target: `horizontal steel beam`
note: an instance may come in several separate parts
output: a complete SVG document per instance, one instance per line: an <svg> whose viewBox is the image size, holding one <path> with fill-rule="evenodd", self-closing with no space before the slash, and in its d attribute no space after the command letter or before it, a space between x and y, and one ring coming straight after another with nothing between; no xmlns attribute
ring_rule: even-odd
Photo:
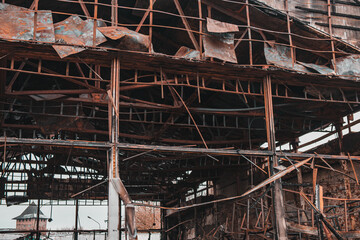
<svg viewBox="0 0 360 240"><path fill-rule="evenodd" d="M145 151L149 150L161 152L182 153L192 153L216 155L238 156L240 155L264 157L271 156L273 155L273 152L266 150L252 150L234 149L212 148L198 148L179 146L143 145L145 144L117 143L117 148L124 150ZM89 149L94 148L107 149L114 145L112 143L106 142L87 141L71 140L62 140L40 139L15 138L11 137L5 139L5 137L0 137L0 143L14 144L31 145L50 145L62 147L75 147ZM334 155L317 154L305 153L292 153L276 152L276 155L280 157L305 158L313 157L317 158L321 157L325 159L340 160L348 160L348 156ZM351 156L351 159L354 160L360 161L360 156Z"/></svg>
<svg viewBox="0 0 360 240"><path fill-rule="evenodd" d="M135 144L125 143L118 143L117 146L119 149L128 150L143 151L150 150L162 152L170 152L177 153L175 152L188 153L199 153L217 155L222 155L239 156L239 154L245 155L256 156L268 156L272 154L270 151L256 150L239 150L221 149L208 148L210 149L202 148L195 148L179 146L172 146L150 145ZM34 145L50 145L64 147L94 148L100 148L107 149L114 145L109 142L83 141L73 140L63 140L41 139L15 138L10 138L0 137L0 143L4 143L11 144Z"/></svg>

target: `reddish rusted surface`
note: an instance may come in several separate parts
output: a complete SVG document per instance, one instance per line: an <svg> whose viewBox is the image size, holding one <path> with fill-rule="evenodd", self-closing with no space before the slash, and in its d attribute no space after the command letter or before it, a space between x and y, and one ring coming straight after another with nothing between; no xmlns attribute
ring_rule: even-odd
<svg viewBox="0 0 360 240"><path fill-rule="evenodd" d="M148 50L150 46L150 41L149 36L142 34L136 32L124 27L102 27L98 29L107 37L113 40L120 40L118 47L121 49L129 50L133 50L144 51Z"/></svg>
<svg viewBox="0 0 360 240"><path fill-rule="evenodd" d="M205 52L204 53L206 57L211 57L219 59L224 61L233 63L237 63L237 59L235 51L234 42L233 44L234 38L232 35L232 42L216 36L212 36L204 35L203 39L204 47Z"/></svg>
<svg viewBox="0 0 360 240"><path fill-rule="evenodd" d="M350 79L358 79L350 76L360 76L360 55L350 55L345 57L336 59L336 66L337 66L336 70L336 74L345 76L345 78Z"/></svg>
<svg viewBox="0 0 360 240"><path fill-rule="evenodd" d="M210 31L208 32L219 33L238 32L239 30L238 26L234 24L218 21L214 19L209 18L205 18L207 19L207 30Z"/></svg>
<svg viewBox="0 0 360 240"><path fill-rule="evenodd" d="M74 46L70 46L52 45L57 52L61 58L62 58L82 51L86 49L80 46L90 47L95 45L96 46L106 41L106 39L100 31L96 30L96 39L94 44L93 39L93 34L94 25L93 20L82 20L79 16L74 15L61 22L54 24L55 30L55 38L57 43L69 44L70 45L76 45Z"/></svg>
<svg viewBox="0 0 360 240"><path fill-rule="evenodd" d="M25 8L3 3L0 3L0 38L8 40L34 40L34 11ZM52 15L51 11L37 11L36 41L43 42L55 42L54 29Z"/></svg>
<svg viewBox="0 0 360 240"><path fill-rule="evenodd" d="M195 59L199 60L200 58L200 52L193 49L188 48L188 47L183 46L182 45L175 55L175 57L177 57L187 59Z"/></svg>
<svg viewBox="0 0 360 240"><path fill-rule="evenodd" d="M293 64L291 56L291 49L288 47L282 45L274 44L276 43L269 45L271 44L264 43L264 53L266 60L267 64L272 64L276 66L283 67L303 72L307 72L306 68L304 66L294 63L294 66Z"/></svg>

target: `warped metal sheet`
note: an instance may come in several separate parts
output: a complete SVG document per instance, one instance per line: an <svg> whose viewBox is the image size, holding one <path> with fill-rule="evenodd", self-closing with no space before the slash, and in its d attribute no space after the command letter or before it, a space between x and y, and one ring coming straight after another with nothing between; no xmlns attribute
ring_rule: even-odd
<svg viewBox="0 0 360 240"><path fill-rule="evenodd" d="M36 101L48 101L57 99L65 97L67 95L59 94L38 94L36 95L29 95L30 97Z"/></svg>
<svg viewBox="0 0 360 240"><path fill-rule="evenodd" d="M189 47L182 46L177 52L175 55L175 57L177 57L192 60L190 59L195 59L199 60L200 58L200 52L196 50L188 48Z"/></svg>
<svg viewBox="0 0 360 240"><path fill-rule="evenodd" d="M207 18L207 28L208 32L219 33L237 32L239 31L239 29L237 25L223 22L209 18Z"/></svg>
<svg viewBox="0 0 360 240"><path fill-rule="evenodd" d="M34 11L24 8L4 3L0 3L0 38L6 39L21 40L34 40ZM52 15L51 11L43 11L41 10L37 12L36 41L53 43L55 40L54 29Z"/></svg>
<svg viewBox="0 0 360 240"><path fill-rule="evenodd" d="M205 52L204 53L206 57L211 57L219 59L225 61L233 63L237 63L237 61L234 44L234 34L215 34L213 35L204 35L203 40L204 48Z"/></svg>
<svg viewBox="0 0 360 240"><path fill-rule="evenodd" d="M337 58L335 62L336 64L336 74L344 76L343 78L347 79L358 80L360 77L360 55L351 55L349 56L344 57L340 58ZM355 77L350 77L353 76Z"/></svg>
<svg viewBox="0 0 360 240"><path fill-rule="evenodd" d="M293 66L291 55L291 49L288 47L280 45L264 43L264 54L268 65L269 64L274 64L275 66L296 70L296 71L309 72L306 68L306 67L296 63L295 62Z"/></svg>
<svg viewBox="0 0 360 240"><path fill-rule="evenodd" d="M309 63L298 62L299 64L304 66L309 69L315 72L326 75L333 74L334 74L334 70L325 66Z"/></svg>
<svg viewBox="0 0 360 240"><path fill-rule="evenodd" d="M131 238L129 239L137 239L137 230L136 226L135 209L129 194L122 181L120 178L111 178L110 180L114 187L116 191L119 195L120 197L123 201L125 205L125 216L127 220L127 227Z"/></svg>
<svg viewBox="0 0 360 240"><path fill-rule="evenodd" d="M57 43L71 44L83 46L87 47L96 46L106 41L106 39L102 33L96 28L96 34L95 45L93 42L93 30L94 24L93 20L88 19L84 21L78 16L73 15L61 22L54 24L55 30L55 38ZM53 45L53 47L57 52L61 58L80 52L85 50L85 48L77 46L67 46Z"/></svg>
<svg viewBox="0 0 360 240"><path fill-rule="evenodd" d="M107 37L113 40L117 40L122 39L117 47L121 49L127 50L142 51L147 51L151 45L150 41L149 36L141 34L137 32L130 30L129 29L125 27L112 26L110 27L102 27L98 29Z"/></svg>
<svg viewBox="0 0 360 240"><path fill-rule="evenodd" d="M274 44L276 43L272 44L265 43L264 48L265 57L267 62L267 64L273 64L276 66L303 72L316 73L327 75L331 74L335 74L334 73L333 69L323 66L311 63L307 63L296 61L293 66L291 55L291 49L290 47Z"/></svg>

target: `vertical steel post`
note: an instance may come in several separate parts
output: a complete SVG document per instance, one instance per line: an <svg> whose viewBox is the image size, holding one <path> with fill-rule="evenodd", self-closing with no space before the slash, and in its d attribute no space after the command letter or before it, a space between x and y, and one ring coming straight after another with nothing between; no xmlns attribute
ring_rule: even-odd
<svg viewBox="0 0 360 240"><path fill-rule="evenodd" d="M150 40L149 53L152 53L152 49L153 27L153 5L154 1L153 0L149 0L149 7L150 11L149 22L149 38Z"/></svg>
<svg viewBox="0 0 360 240"><path fill-rule="evenodd" d="M120 198L119 203L119 227L121 230L119 232L119 240L122 240L122 231L123 227L122 222L122 203ZM124 227L126 227L125 225Z"/></svg>
<svg viewBox="0 0 360 240"><path fill-rule="evenodd" d="M5 98L6 78L6 71L2 71L4 70L0 71L0 110L3 110L4 106ZM7 61L7 60L8 59L4 58L0 60L0 66L2 67L6 67ZM4 114L0 114L0 128L2 125L4 117ZM5 157L5 154L4 155Z"/></svg>
<svg viewBox="0 0 360 240"><path fill-rule="evenodd" d="M337 72L336 57L335 49L335 45L333 35L332 21L331 8L331 1L329 0L327 0L328 19L329 28L329 32L331 43L331 47L333 62L334 69L335 73Z"/></svg>
<svg viewBox="0 0 360 240"><path fill-rule="evenodd" d="M76 199L76 203L75 216L75 223L74 240L78 240L78 212L79 210L78 199Z"/></svg>
<svg viewBox="0 0 360 240"><path fill-rule="evenodd" d="M38 20L38 6L39 0L35 0L34 11L34 25L33 36L33 40L36 41L37 26Z"/></svg>
<svg viewBox="0 0 360 240"><path fill-rule="evenodd" d="M36 239L39 240L40 240L39 224L40 216L40 199L38 199L37 212L36 228Z"/></svg>
<svg viewBox="0 0 360 240"><path fill-rule="evenodd" d="M246 0L246 11L247 23L247 27L249 43L249 64L252 65L253 65L253 59L252 42L252 34L250 18L250 13L249 2L250 1Z"/></svg>
<svg viewBox="0 0 360 240"><path fill-rule="evenodd" d="M93 47L97 46L96 45L97 31L97 24L98 8L98 0L95 0L94 5L94 12L93 27Z"/></svg>
<svg viewBox="0 0 360 240"><path fill-rule="evenodd" d="M168 229L167 219L166 214L166 210L164 209L160 209L161 219L161 240L167 240L168 238L166 230Z"/></svg>
<svg viewBox="0 0 360 240"><path fill-rule="evenodd" d="M275 130L273 109L272 94L271 82L271 78L268 74L264 79L263 85L264 93L265 113L266 125L268 148L268 150L272 151L273 153L269 160L270 168L270 172L272 176L274 173L274 167L279 165L278 159L275 153L276 149ZM275 239L283 240L288 239L287 236L286 222L285 219L284 202L282 192L281 180L274 181L273 198L273 202L275 219L274 226L276 230Z"/></svg>
<svg viewBox="0 0 360 240"><path fill-rule="evenodd" d="M287 18L287 27L288 31L289 43L291 50L291 54L292 64L293 68L296 61L295 56L295 49L293 45L292 35L291 31L291 27L289 11L289 7L288 0L285 0L285 6Z"/></svg>
<svg viewBox="0 0 360 240"><path fill-rule="evenodd" d="M198 4L199 18L200 18L199 23L199 43L200 59L202 59L203 54L202 50L203 52L203 23L201 19L202 19L202 4L201 0L198 0Z"/></svg>
<svg viewBox="0 0 360 240"><path fill-rule="evenodd" d="M119 91L120 69L120 60L116 58L112 60L111 73L111 86L110 90L112 95L112 99L114 100L114 104L109 104L109 110L111 114L109 117L110 125L109 123L111 138L111 143L114 145L111 147L110 156L109 176L108 195L108 240L118 240L120 232L120 215L119 200L119 196L112 183L111 184L111 179L118 177L118 148L115 146L118 142L118 138L119 120L117 114L119 106Z"/></svg>
<svg viewBox="0 0 360 240"><path fill-rule="evenodd" d="M116 0L112 0L111 5L112 8L111 9L112 12L111 15L112 26L117 26L118 22L118 1Z"/></svg>

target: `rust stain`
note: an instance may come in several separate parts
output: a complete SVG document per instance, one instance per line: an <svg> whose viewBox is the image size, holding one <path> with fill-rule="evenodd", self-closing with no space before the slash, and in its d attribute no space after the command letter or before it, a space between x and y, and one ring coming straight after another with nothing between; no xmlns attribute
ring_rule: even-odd
<svg viewBox="0 0 360 240"><path fill-rule="evenodd" d="M86 49L80 46L88 47L96 46L106 41L106 39L101 32L97 28L95 43L93 43L93 20L88 20L84 21L79 16L73 15L61 22L54 24L55 32L55 38L57 43L71 44L79 46L70 46L52 45L57 52L61 58L63 58L73 54L78 53Z"/></svg>
<svg viewBox="0 0 360 240"><path fill-rule="evenodd" d="M239 29L237 25L223 22L209 18L207 18L207 29L209 32L218 33L239 32Z"/></svg>
<svg viewBox="0 0 360 240"><path fill-rule="evenodd" d="M175 55L175 57L177 57L192 60L190 59L195 59L200 60L200 52L196 50L188 48L189 47L182 46L177 52Z"/></svg>
<svg viewBox="0 0 360 240"><path fill-rule="evenodd" d="M335 62L336 66L336 74L344 76L345 79L359 80L360 78L360 55L357 55L353 54L355 55L350 55L345 57L339 58L337 58ZM334 61L332 61L333 63L334 65Z"/></svg>
<svg viewBox="0 0 360 240"><path fill-rule="evenodd" d="M218 34L216 35L204 35L203 39L204 47L205 52L204 53L206 57L211 57L219 59L224 61L233 63L237 63L237 59L235 51L234 40L234 34L226 35L230 37L225 39L223 34Z"/></svg>
<svg viewBox="0 0 360 240"><path fill-rule="evenodd" d="M141 34L137 32L127 29L129 28L123 27L114 26L110 27L102 27L98 29L107 37L113 40L120 40L119 44L117 47L121 49L128 50L146 51L150 48L151 44L150 41L149 36Z"/></svg>
<svg viewBox="0 0 360 240"><path fill-rule="evenodd" d="M34 40L34 11L30 10L26 8L16 6L4 3L0 3L0 38L8 40ZM52 15L51 11L44 11L42 10L37 12L36 36L35 40L39 42L44 42L51 43L55 42L54 28L53 23Z"/></svg>
<svg viewBox="0 0 360 240"><path fill-rule="evenodd" d="M324 66L311 63L306 63L298 61L293 62L291 55L291 48L286 46L276 44L269 41L270 42L264 43L264 53L267 63L268 64L272 64L276 66L303 72L310 72L324 74L328 75L330 74L334 74L334 72L331 68Z"/></svg>

